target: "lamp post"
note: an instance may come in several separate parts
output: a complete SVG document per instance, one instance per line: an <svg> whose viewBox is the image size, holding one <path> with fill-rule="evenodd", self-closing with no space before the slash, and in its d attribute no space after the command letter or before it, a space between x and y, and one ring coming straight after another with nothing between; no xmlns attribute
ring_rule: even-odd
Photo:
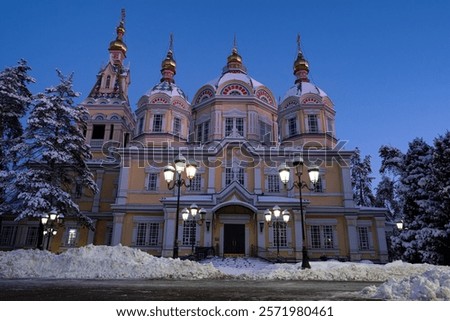
<svg viewBox="0 0 450 321"><path fill-rule="evenodd" d="M309 270L311 267L309 261L308 253L306 243L306 235L304 217L303 209L302 190L304 187L311 191L315 189L315 186L318 181L319 177L319 168L315 166L308 168L309 179L313 185L313 188L311 188L303 181L301 177L304 165L303 158L297 156L293 162L298 180L294 182L292 187L287 190L292 190L294 187L299 189L299 200L302 230L302 244L303 242L302 251L302 269L308 268ZM287 183L289 182L290 176L290 168L284 162L278 168L281 181L282 181L286 188Z"/></svg>
<svg viewBox="0 0 450 321"><path fill-rule="evenodd" d="M51 210L48 215L46 212L41 218L40 220L43 226L43 233L44 237L43 242L44 243L45 236L47 236L47 243L46 247L47 251L49 249L50 241L51 237L56 235L57 233L57 225L61 224L63 222L64 216L63 214L57 214L56 210ZM42 247L43 249L43 245L42 243Z"/></svg>
<svg viewBox="0 0 450 321"><path fill-rule="evenodd" d="M195 203L190 206L190 211L186 208L185 207L182 211L182 218L185 222L189 221L190 223L189 239L191 244L192 249L191 247L192 254L194 254L195 236L195 231L194 226L195 228L196 224L201 225L202 225L203 222L206 214L206 209L202 208L198 211L198 207ZM196 219L197 215L198 213L198 219Z"/></svg>
<svg viewBox="0 0 450 321"><path fill-rule="evenodd" d="M286 225L290 218L289 211L285 210L281 213L281 208L277 205L275 205L272 210L266 209L264 213L266 222L270 225L270 223L273 219L272 218L273 215L274 219L274 223L276 230L277 255L277 261L279 261L280 236L280 227L281 219Z"/></svg>
<svg viewBox="0 0 450 321"><path fill-rule="evenodd" d="M178 226L179 216L180 194L180 190L182 185L188 188L191 184L187 184L181 175L183 171L186 171L186 175L190 182L194 177L196 173L197 167L196 163L192 161L188 162L184 156L180 154L174 159L175 169L173 166L169 165L164 168L164 177L168 185L168 189L172 190L177 186L177 199L176 212L175 231L173 251L173 258L178 258L178 252L179 248L178 241ZM175 172L177 173L174 180Z"/></svg>

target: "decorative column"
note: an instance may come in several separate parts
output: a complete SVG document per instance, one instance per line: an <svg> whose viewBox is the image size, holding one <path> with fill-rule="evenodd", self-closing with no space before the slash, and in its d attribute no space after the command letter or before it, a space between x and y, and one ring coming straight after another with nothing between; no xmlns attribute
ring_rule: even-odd
<svg viewBox="0 0 450 321"><path fill-rule="evenodd" d="M388 261L388 251L386 239L385 224L385 218L383 217L377 217L375 218L376 224L376 229L378 241L379 257L380 262L383 263L387 263Z"/></svg>
<svg viewBox="0 0 450 321"><path fill-rule="evenodd" d="M346 216L347 227L348 233L349 251L350 261L360 261L361 259L361 255L359 252L358 244L357 225L357 217L352 217Z"/></svg>
<svg viewBox="0 0 450 321"><path fill-rule="evenodd" d="M126 213L113 213L114 218L113 221L113 229L112 242L111 242L113 246L121 243L122 232L123 228L123 222L125 214Z"/></svg>

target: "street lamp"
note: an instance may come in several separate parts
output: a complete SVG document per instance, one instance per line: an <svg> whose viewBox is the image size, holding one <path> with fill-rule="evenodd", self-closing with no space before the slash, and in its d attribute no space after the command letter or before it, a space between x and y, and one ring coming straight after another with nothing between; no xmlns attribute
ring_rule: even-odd
<svg viewBox="0 0 450 321"><path fill-rule="evenodd" d="M303 209L302 190L303 188L307 188L308 190L313 191L314 190L319 178L319 169L316 165L309 168L308 169L309 178L314 188L310 188L301 178L303 168L304 164L302 157L296 157L293 162L293 166L295 167L298 180L294 182L292 187L287 190L292 190L294 187L299 189L300 213L301 217L302 233L302 240L303 244L302 251L302 269L308 268L309 270L311 267L309 261L308 253L306 245L306 237L304 217ZM289 181L290 177L290 168L285 164L287 163L282 163L278 169L280 178L285 187Z"/></svg>
<svg viewBox="0 0 450 321"><path fill-rule="evenodd" d="M182 218L185 222L189 221L190 223L189 239L191 244L192 249L191 250L193 255L194 253L194 248L196 236L195 235L195 228L193 228L197 225L195 224L202 225L203 222L206 214L206 210L202 207L199 211L197 204L192 204L189 211L186 207L182 211ZM198 219L196 218L198 213Z"/></svg>
<svg viewBox="0 0 450 321"><path fill-rule="evenodd" d="M177 186L177 199L176 212L175 231L173 251L173 258L177 258L179 249L178 242L178 226L179 216L180 194L180 189L183 184L187 188L191 186L182 178L181 173L186 170L186 175L190 182L191 182L194 177L196 173L197 168L197 164L193 161L188 162L184 156L180 153L174 160L175 167L169 165L164 168L164 177L168 185L168 189L172 190ZM173 178L177 172L176 179Z"/></svg>
<svg viewBox="0 0 450 321"><path fill-rule="evenodd" d="M403 231L404 225L403 220L399 220L401 221L396 222L397 229L401 231L402 229Z"/></svg>
<svg viewBox="0 0 450 321"><path fill-rule="evenodd" d="M43 226L43 231L44 239L46 235L47 237L47 243L46 247L47 251L49 249L50 241L51 237L56 235L57 233L57 225L61 224L63 222L64 216L63 214L57 214L56 210L51 210L48 215L46 212L40 219ZM42 243L42 247L43 249L43 245Z"/></svg>
<svg viewBox="0 0 450 321"><path fill-rule="evenodd" d="M277 205L275 205L272 210L266 209L264 213L266 222L270 225L270 223L273 219L272 218L273 215L274 219L274 224L276 231L277 254L277 260L279 260L280 235L280 231L281 219L286 225L290 218L290 215L288 210L283 210L285 211L281 212L281 208Z"/></svg>

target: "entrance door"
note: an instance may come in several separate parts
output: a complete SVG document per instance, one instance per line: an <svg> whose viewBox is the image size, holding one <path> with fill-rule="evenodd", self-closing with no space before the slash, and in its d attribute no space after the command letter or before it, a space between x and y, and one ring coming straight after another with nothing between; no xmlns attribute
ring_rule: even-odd
<svg viewBox="0 0 450 321"><path fill-rule="evenodd" d="M224 254L240 254L245 255L245 224L224 224Z"/></svg>

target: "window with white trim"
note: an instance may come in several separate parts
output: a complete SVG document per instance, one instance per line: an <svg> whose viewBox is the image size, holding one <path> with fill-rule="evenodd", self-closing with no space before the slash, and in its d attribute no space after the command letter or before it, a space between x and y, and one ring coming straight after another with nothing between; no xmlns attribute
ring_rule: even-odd
<svg viewBox="0 0 450 321"><path fill-rule="evenodd" d="M259 122L260 130L260 141L266 144L270 144L272 139L271 138L272 130L272 126L262 121Z"/></svg>
<svg viewBox="0 0 450 321"><path fill-rule="evenodd" d="M369 250L370 246L369 241L369 234L368 227L366 226L358 226L357 228L358 240L359 250Z"/></svg>
<svg viewBox="0 0 450 321"><path fill-rule="evenodd" d="M25 241L24 245L27 246L34 247L37 245L38 237L38 230L39 230L38 226L29 226L27 229L26 238L25 236Z"/></svg>
<svg viewBox="0 0 450 321"><path fill-rule="evenodd" d="M267 192L272 193L276 193L280 192L280 179L278 174L271 174L267 175Z"/></svg>
<svg viewBox="0 0 450 321"><path fill-rule="evenodd" d="M309 227L310 237L310 243L311 241L310 247L314 249L335 249L335 242L334 235L335 233L333 225L312 225Z"/></svg>
<svg viewBox="0 0 450 321"><path fill-rule="evenodd" d="M209 129L210 121L207 121L197 125L196 133L197 137L196 137L198 142L203 143L207 142L209 139Z"/></svg>
<svg viewBox="0 0 450 321"><path fill-rule="evenodd" d="M179 136L181 133L181 119L178 117L174 117L173 122L173 134Z"/></svg>
<svg viewBox="0 0 450 321"><path fill-rule="evenodd" d="M289 136L293 136L297 134L298 134L297 123L296 118L294 117L292 117L288 119L288 132Z"/></svg>
<svg viewBox="0 0 450 321"><path fill-rule="evenodd" d="M189 186L190 191L201 191L201 175L200 173L196 173L196 174L193 178L190 183L190 188Z"/></svg>
<svg viewBox="0 0 450 321"><path fill-rule="evenodd" d="M155 114L153 117L153 127L152 131L155 132L162 132L162 128L163 118L164 115L160 114Z"/></svg>
<svg viewBox="0 0 450 321"><path fill-rule="evenodd" d="M69 228L67 233L66 246L72 247L76 245L78 234L78 229L74 228Z"/></svg>
<svg viewBox="0 0 450 321"><path fill-rule="evenodd" d="M0 240L0 246L11 246L13 245L14 235L16 230L16 226L9 225L5 225L1 227Z"/></svg>
<svg viewBox="0 0 450 321"><path fill-rule="evenodd" d="M239 136L244 136L244 118L231 118L227 117L226 119L225 117L225 136L229 136L233 134L235 131Z"/></svg>
<svg viewBox="0 0 450 321"><path fill-rule="evenodd" d="M232 168L226 168L225 171L225 184L228 185L232 183L232 182L236 180L239 184L244 185L245 181L245 173L244 168L238 167L240 168L234 167Z"/></svg>
<svg viewBox="0 0 450 321"><path fill-rule="evenodd" d="M273 223L273 242L274 246L278 246L278 243L277 236L278 234L279 242L279 247L287 247L287 225L285 222L277 221ZM277 224L278 226L278 232L277 229Z"/></svg>
<svg viewBox="0 0 450 321"><path fill-rule="evenodd" d="M150 246L154 246L158 245L159 241L160 224L156 222L141 222L137 224L136 229L137 229L135 238L134 242L135 246L139 247Z"/></svg>
<svg viewBox="0 0 450 321"><path fill-rule="evenodd" d="M159 173L148 173L147 182L147 190L150 191L156 191L158 188L158 181Z"/></svg>
<svg viewBox="0 0 450 321"><path fill-rule="evenodd" d="M193 244L195 245L196 236L197 230L197 224L196 222L192 220L187 220L189 221L183 221L183 230L182 241L182 245L189 246Z"/></svg>
<svg viewBox="0 0 450 321"><path fill-rule="evenodd" d="M319 131L318 123L318 119L316 114L311 114L307 116L308 122L308 127L309 133L318 133Z"/></svg>

